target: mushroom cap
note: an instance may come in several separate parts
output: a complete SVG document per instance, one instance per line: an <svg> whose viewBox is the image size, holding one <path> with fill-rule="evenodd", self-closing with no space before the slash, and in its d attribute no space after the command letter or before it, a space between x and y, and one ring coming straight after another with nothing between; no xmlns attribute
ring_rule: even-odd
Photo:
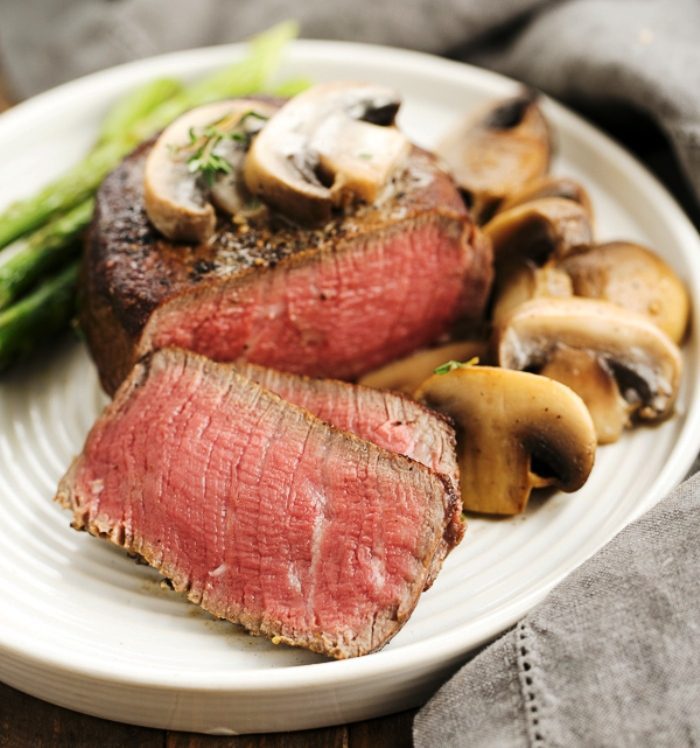
<svg viewBox="0 0 700 748"><path fill-rule="evenodd" d="M433 375L419 389L415 396L451 417L457 428L461 494L465 510L493 514L514 514L524 510L533 487L553 485L565 491L575 491L584 484L592 468L595 456L596 440L591 418L582 400L567 387L551 379L528 373L492 367L475 366L455 369L446 374Z"/></svg>
<svg viewBox="0 0 700 748"><path fill-rule="evenodd" d="M657 420L668 416L672 411L680 385L682 362L679 349L661 330L643 316L608 302L584 298L539 298L526 302L517 308L497 332L497 353L499 364L505 368L523 370L542 370L560 346L594 352L614 374L624 398L638 408L635 415L648 420Z"/></svg>
<svg viewBox="0 0 700 748"><path fill-rule="evenodd" d="M553 266L549 265L539 268L530 261L525 262L502 274L498 280L492 314L493 325L503 324L513 311L523 303L534 298L547 297L568 297L573 295L572 283L567 273Z"/></svg>
<svg viewBox="0 0 700 748"><path fill-rule="evenodd" d="M593 213L592 204L588 193L582 185L571 178L551 175L546 175L526 183L522 188L505 198L498 208L498 213L531 201L543 198L556 197L571 200L580 204L586 212L591 222L593 221Z"/></svg>
<svg viewBox="0 0 700 748"><path fill-rule="evenodd" d="M244 99L233 99L209 104L189 111L174 121L163 131L150 151L146 161L144 176L144 191L145 207L149 218L159 231L170 239L195 242L205 241L214 231L216 220L215 210L209 201L209 192L201 182L197 174L191 172L187 160L187 146L191 141L190 134L202 129L225 118L234 126L248 113L254 110L269 115L276 107L258 100Z"/></svg>
<svg viewBox="0 0 700 748"><path fill-rule="evenodd" d="M688 325L690 306L688 294L684 285L668 264L646 247L628 242L611 242L595 246L585 253L563 259L559 266L570 275L576 295L606 300L645 315L663 330L674 342L681 343Z"/></svg>
<svg viewBox="0 0 700 748"><path fill-rule="evenodd" d="M528 259L540 266L550 259L560 259L589 248L594 237L588 214L580 204L564 198L548 197L525 203L496 214L483 228L484 233L492 240L495 264L501 267Z"/></svg>
<svg viewBox="0 0 700 748"><path fill-rule="evenodd" d="M477 221L481 221L503 198L515 192L528 182L542 176L548 171L552 149L550 130L532 91L526 91L514 97L490 103L452 129L437 147L436 151L450 169L457 183L465 193Z"/></svg>
<svg viewBox="0 0 700 748"><path fill-rule="evenodd" d="M550 359L540 371L540 375L554 379L569 387L582 398L591 415L599 444L613 443L619 439L625 427L629 424L632 407L621 395L616 379L603 360L593 351L569 348L561 345L553 353Z"/></svg>
<svg viewBox="0 0 700 748"><path fill-rule="evenodd" d="M465 361L477 357L483 362L488 352L488 342L478 340L470 340L451 343L431 349L419 351L407 357L398 360L365 375L359 380L360 384L377 389L382 389L402 392L411 396L426 379L431 376L436 368L449 361Z"/></svg>
<svg viewBox="0 0 700 748"><path fill-rule="evenodd" d="M289 217L302 223L313 223L329 219L332 206L340 206L357 198L373 202L409 154L411 144L403 133L391 126L401 100L394 90L379 85L344 81L317 85L296 96L279 109L255 140L245 160L244 173L245 183L251 192Z"/></svg>

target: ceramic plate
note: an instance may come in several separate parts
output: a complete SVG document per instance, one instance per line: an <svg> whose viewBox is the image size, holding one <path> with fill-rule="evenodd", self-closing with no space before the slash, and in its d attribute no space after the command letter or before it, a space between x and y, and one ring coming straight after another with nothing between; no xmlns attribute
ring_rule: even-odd
<svg viewBox="0 0 700 748"><path fill-rule="evenodd" d="M685 375L676 417L659 427L641 429L600 450L591 478L579 493L533 500L525 516L499 521L471 520L464 542L450 556L434 587L422 597L409 623L381 653L339 662L251 637L229 623L216 621L161 587L157 573L136 565L115 547L69 528L69 515L51 501L57 483L105 401L85 349L77 343L0 383L0 680L51 702L110 719L157 727L219 733L292 730L369 718L419 704L464 660L467 652L512 625L556 583L682 479L700 446L697 333L684 349ZM0 117L0 207L32 191L76 161L88 148L103 114L115 99L145 80L165 74L193 78L241 56L239 45L174 54L128 65L85 78L33 99ZM552 171L577 177L591 191L600 239L629 238L655 247L687 282L695 299L700 297L700 242L690 223L662 187L623 150L578 117L551 101L543 102L560 150ZM284 73L324 80L341 78L364 79L394 86L406 97L400 123L415 141L430 148L455 119L483 101L512 93L517 84L493 74L420 54L356 44L298 42L289 54Z"/></svg>

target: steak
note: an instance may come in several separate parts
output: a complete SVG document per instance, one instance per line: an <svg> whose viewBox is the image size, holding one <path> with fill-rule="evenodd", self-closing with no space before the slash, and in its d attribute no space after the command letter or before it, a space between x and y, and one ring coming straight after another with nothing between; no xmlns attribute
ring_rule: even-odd
<svg viewBox="0 0 700 748"><path fill-rule="evenodd" d="M456 441L454 429L442 416L405 396L335 380L313 379L250 364L236 364L237 371L288 401L308 410L320 419L341 430L346 431L390 451L402 454L449 478L455 497L459 496L459 471L456 455ZM447 554L463 538L464 526L461 518L462 502L455 499L452 509L446 508L446 513L451 513L451 520L446 527L442 551L434 557L434 571L427 582L431 585Z"/></svg>
<svg viewBox="0 0 700 748"><path fill-rule="evenodd" d="M284 400L231 367L182 350L160 350L137 364L89 433L84 449L60 483L56 500L73 511L75 527L103 537L140 556L171 580L173 587L216 616L241 624L252 633L338 658L362 655L382 647L408 619L430 575L436 554L440 554L455 499L450 482L423 465L326 424L307 411Z"/></svg>
<svg viewBox="0 0 700 748"><path fill-rule="evenodd" d="M452 181L437 165L432 155L415 147L404 171L397 177L389 196L376 204L354 206L321 228L301 228L273 213L260 220L240 223L220 216L215 234L208 242L198 245L179 244L164 239L148 221L144 208L143 185L144 162L152 143L142 144L103 183L97 195L95 216L88 234L82 280L82 324L104 388L112 394L137 360L150 351L173 346L192 350L218 361L248 361L295 373L351 379L441 337L459 320L477 320L483 312L492 277L491 247L474 226Z"/></svg>

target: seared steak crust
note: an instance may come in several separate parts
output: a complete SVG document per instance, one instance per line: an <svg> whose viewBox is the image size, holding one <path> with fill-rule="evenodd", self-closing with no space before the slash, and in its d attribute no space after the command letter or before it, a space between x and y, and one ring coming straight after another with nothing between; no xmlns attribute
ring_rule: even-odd
<svg viewBox="0 0 700 748"><path fill-rule="evenodd" d="M432 156L416 147L391 196L376 205L359 207L319 229L300 228L274 216L258 223L238 224L222 217L213 239L196 247L166 241L147 220L143 202L143 166L151 143L141 145L104 182L98 194L95 216L86 244L82 289L82 323L105 390L112 393L141 355L160 347L176 346L191 349L218 360L246 360L294 372L348 379L440 337L458 318L478 318L482 313L492 276L491 249L475 229L450 178L437 167Z"/></svg>
<svg viewBox="0 0 700 748"><path fill-rule="evenodd" d="M161 350L139 362L91 430L83 450L59 485L57 500L73 512L75 526L138 554L172 581L174 588L216 616L244 625L251 633L339 658L364 654L382 647L408 619L427 580L451 516L445 509L454 505L450 482L418 463L332 427L238 373L234 369L184 351Z"/></svg>

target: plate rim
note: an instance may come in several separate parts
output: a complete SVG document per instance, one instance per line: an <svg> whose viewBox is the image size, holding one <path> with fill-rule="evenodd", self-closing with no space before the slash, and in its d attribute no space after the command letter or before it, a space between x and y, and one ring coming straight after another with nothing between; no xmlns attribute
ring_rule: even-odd
<svg viewBox="0 0 700 748"><path fill-rule="evenodd" d="M700 447L700 393L690 402L670 459L644 494L645 498L625 520L565 570L554 574L536 589L523 594L504 611L499 611L476 623L462 624L445 633L437 634L394 650L384 650L363 657L282 668L270 667L235 669L225 673L186 673L140 670L136 675L111 663L79 662L62 660L55 648L45 647L39 652L35 641L30 651L21 636L14 640L0 630L0 652L54 670L103 682L171 690L222 694L286 691L291 686L300 689L316 688L342 682L354 682L380 675L395 675L428 667L444 667L464 657L477 646L498 636L518 620L558 584L625 527L656 503L685 476ZM52 107L57 100L63 105L73 98L81 98L95 86L113 87L116 82L163 74L161 69L169 67L186 69L187 61L193 59L206 66L220 64L219 57L234 60L242 54L245 44L233 43L173 52L130 62L103 70L63 84L17 105L0 116L0 143L25 121ZM685 237L682 251L694 280L689 286L700 286L700 238L690 220L665 187L621 144L551 97L543 96L546 109L552 112L562 126L572 129L600 153L613 159L627 172L632 171L644 190L655 192L668 219ZM512 90L519 82L495 72L421 52L373 44L305 39L293 41L291 55L339 55L357 53L376 56L378 64L399 65L403 73L409 67L441 77L469 79L480 87L494 87L496 92ZM693 330L700 329L698 304L693 307ZM458 634L467 627L472 630L466 645ZM695 245L696 265L691 260L693 249L687 245ZM494 630L493 617L499 620Z"/></svg>

